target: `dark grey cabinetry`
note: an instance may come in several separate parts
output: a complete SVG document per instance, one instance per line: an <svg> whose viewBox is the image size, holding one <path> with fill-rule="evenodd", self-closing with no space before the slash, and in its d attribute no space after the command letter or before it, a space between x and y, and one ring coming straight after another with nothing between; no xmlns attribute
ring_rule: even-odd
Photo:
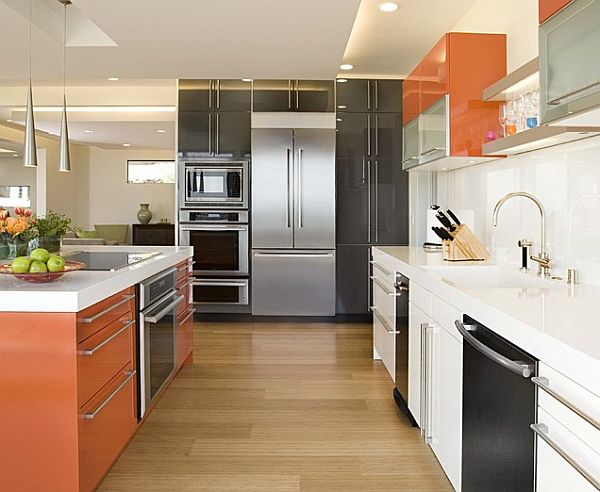
<svg viewBox="0 0 600 492"><path fill-rule="evenodd" d="M291 111L308 112L335 112L335 92L334 81L328 80L260 80L253 81L253 112L287 112Z"/></svg>
<svg viewBox="0 0 600 492"><path fill-rule="evenodd" d="M354 79L338 79L337 85L337 107L339 111L350 112L383 112L398 113L402 112L402 81L398 80L376 80Z"/></svg>
<svg viewBox="0 0 600 492"><path fill-rule="evenodd" d="M401 81L350 80L337 84L337 137L336 160L337 188L336 226L337 272L337 315L365 315L369 313L369 299L370 295L369 272L370 247L377 245L399 245L408 244L408 174L402 170L402 88Z"/></svg>
<svg viewBox="0 0 600 492"><path fill-rule="evenodd" d="M370 252L371 246L367 245L339 245L336 249L336 290L337 294L336 305L336 313L348 315L363 315L369 313L370 299L370 286L369 282L370 268Z"/></svg>
<svg viewBox="0 0 600 492"><path fill-rule="evenodd" d="M251 126L250 121L251 95L251 83L240 80L179 80L178 143L178 155L246 157L250 155Z"/></svg>

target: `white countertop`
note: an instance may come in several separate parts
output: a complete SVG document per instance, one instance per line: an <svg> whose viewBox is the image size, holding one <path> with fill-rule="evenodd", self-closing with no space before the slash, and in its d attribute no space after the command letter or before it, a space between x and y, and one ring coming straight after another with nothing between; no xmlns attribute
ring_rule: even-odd
<svg viewBox="0 0 600 492"><path fill-rule="evenodd" d="M474 268L493 265L494 261L476 262L444 262L440 253L427 253L420 247L378 247L373 249L389 257L399 271L421 286L552 367L585 386L600 396L600 326L596 305L600 303L600 288L589 285L567 285L564 281L554 288L471 288L450 282L424 268L428 266L443 266L449 268L468 265Z"/></svg>
<svg viewBox="0 0 600 492"><path fill-rule="evenodd" d="M129 252L160 252L161 254L131 266L120 269L114 272L106 271L78 271L65 274L54 282L37 284L26 282L9 275L0 275L0 312L78 312L112 295L183 261L193 255L193 247L137 246L80 246L64 246L61 251L63 254L76 251Z"/></svg>

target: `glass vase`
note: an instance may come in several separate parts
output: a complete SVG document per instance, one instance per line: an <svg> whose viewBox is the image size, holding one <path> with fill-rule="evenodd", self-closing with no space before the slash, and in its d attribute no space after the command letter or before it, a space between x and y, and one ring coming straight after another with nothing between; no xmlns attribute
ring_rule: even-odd
<svg viewBox="0 0 600 492"><path fill-rule="evenodd" d="M28 256L28 249L29 241L17 237L15 238L9 238L6 243L8 247L8 254L7 259L11 260L17 257L22 256Z"/></svg>
<svg viewBox="0 0 600 492"><path fill-rule="evenodd" d="M30 252L38 248L42 248L46 249L49 253L59 253L61 246L62 237L58 236L39 236L39 237L32 239L29 243L28 247Z"/></svg>

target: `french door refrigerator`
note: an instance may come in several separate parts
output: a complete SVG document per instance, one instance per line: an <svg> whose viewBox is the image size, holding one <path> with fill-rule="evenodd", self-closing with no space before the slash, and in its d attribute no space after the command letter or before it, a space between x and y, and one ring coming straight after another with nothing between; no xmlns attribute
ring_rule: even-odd
<svg viewBox="0 0 600 492"><path fill-rule="evenodd" d="M253 284L252 311L253 315L306 316L335 316L335 129L268 129L258 128L252 130L252 280Z"/></svg>

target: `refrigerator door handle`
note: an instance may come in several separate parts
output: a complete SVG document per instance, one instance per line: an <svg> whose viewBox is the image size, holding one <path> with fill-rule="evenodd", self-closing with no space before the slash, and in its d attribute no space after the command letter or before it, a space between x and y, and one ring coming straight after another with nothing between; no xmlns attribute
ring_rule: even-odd
<svg viewBox="0 0 600 492"><path fill-rule="evenodd" d="M335 254L331 253L275 253L277 252L269 253L265 253L255 252L254 255L255 257L268 258L333 258Z"/></svg>
<svg viewBox="0 0 600 492"><path fill-rule="evenodd" d="M521 361L513 361L493 350L475 338L469 331L469 327L474 325L465 325L458 320L455 320L455 325L462 336L470 345L484 355L512 372L517 374L527 379L535 373L535 365L531 364L527 364Z"/></svg>
<svg viewBox="0 0 600 492"><path fill-rule="evenodd" d="M291 210L290 203L291 195L290 191L291 177L291 168L290 170L291 162L291 149L286 147L287 169L287 185L286 208L286 227L289 228L291 227L291 219L290 214Z"/></svg>
<svg viewBox="0 0 600 492"><path fill-rule="evenodd" d="M298 224L299 228L303 228L303 192L302 187L303 175L302 171L303 163L303 149L299 148L298 151L298 212Z"/></svg>

